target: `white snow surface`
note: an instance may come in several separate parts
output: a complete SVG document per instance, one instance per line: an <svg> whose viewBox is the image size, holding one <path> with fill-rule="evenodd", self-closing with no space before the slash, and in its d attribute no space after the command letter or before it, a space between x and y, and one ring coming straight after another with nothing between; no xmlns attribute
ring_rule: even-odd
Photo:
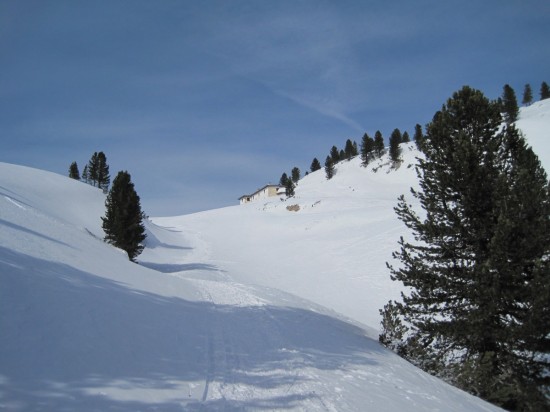
<svg viewBox="0 0 550 412"><path fill-rule="evenodd" d="M148 240L139 265L129 262L125 254L102 241L101 219L105 197L98 189L62 176L25 167L0 163L0 411L193 411L198 410L393 411L486 411L499 409L431 377L377 344L380 307L400 293L400 285L391 281L385 266L405 229L393 212L397 196L416 184L414 144L402 145L403 162L396 171L384 157L363 169L356 158L338 165L336 177L327 182L322 170L301 179L294 198L238 206L178 217L155 218L147 222ZM548 170L550 155L547 132L550 121L550 100L522 109L518 124ZM286 210L296 204L299 211Z"/></svg>

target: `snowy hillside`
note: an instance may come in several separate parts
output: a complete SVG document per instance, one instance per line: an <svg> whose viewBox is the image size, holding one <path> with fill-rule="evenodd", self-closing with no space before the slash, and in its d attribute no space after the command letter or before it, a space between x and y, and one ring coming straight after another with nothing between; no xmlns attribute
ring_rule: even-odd
<svg viewBox="0 0 550 412"><path fill-rule="evenodd" d="M380 307L401 290L389 279L385 264L404 229L392 211L396 197L415 184L414 145L403 146L404 163L392 171L384 158L362 169L356 159L339 165L337 175L329 182L319 172L302 179L292 200L250 204L179 217L153 219L148 225L147 249L140 257L140 265L130 263L124 253L103 243L100 217L104 212L104 195L96 189L59 175L0 162L0 409L11 411L56 410L153 410L160 411L203 410L279 410L384 411L421 410L466 411L498 409L425 374L376 343ZM550 102L540 102L522 111L519 125L549 170L546 131L550 122Z"/></svg>

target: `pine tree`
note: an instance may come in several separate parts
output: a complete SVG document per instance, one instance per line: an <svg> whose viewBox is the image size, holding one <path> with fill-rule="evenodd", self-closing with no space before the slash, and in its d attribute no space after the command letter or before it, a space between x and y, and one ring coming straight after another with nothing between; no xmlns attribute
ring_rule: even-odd
<svg viewBox="0 0 550 412"><path fill-rule="evenodd" d="M88 165L86 164L83 169L82 175L81 178L85 183L89 183Z"/></svg>
<svg viewBox="0 0 550 412"><path fill-rule="evenodd" d="M542 82L540 89L540 100L542 100L550 98L550 89L547 83L546 82Z"/></svg>
<svg viewBox="0 0 550 412"><path fill-rule="evenodd" d="M321 165L318 159L316 158L314 158L311 164L310 168L311 172L314 172L321 169Z"/></svg>
<svg viewBox="0 0 550 412"><path fill-rule="evenodd" d="M110 182L109 168L105 154L103 152L99 152L97 158L97 186L106 192L108 189Z"/></svg>
<svg viewBox="0 0 550 412"><path fill-rule="evenodd" d="M88 181L95 187L98 181L98 174L99 164L98 153L94 152L89 161L88 166Z"/></svg>
<svg viewBox="0 0 550 412"><path fill-rule="evenodd" d="M391 134L389 144L390 142L389 151L390 159L395 163L399 161L400 159L400 148L399 146L402 141L402 136L400 131L396 128Z"/></svg>
<svg viewBox="0 0 550 412"><path fill-rule="evenodd" d="M285 193L287 197L293 197L295 193L295 186L294 182L290 179L289 178L286 182L285 189Z"/></svg>
<svg viewBox="0 0 550 412"><path fill-rule="evenodd" d="M78 168L76 161L74 162L72 162L69 169L69 177L76 180L80 180L80 176Z"/></svg>
<svg viewBox="0 0 550 412"><path fill-rule="evenodd" d="M353 148L352 157L359 155L359 153L358 146L356 141L353 141Z"/></svg>
<svg viewBox="0 0 550 412"><path fill-rule="evenodd" d="M367 166L374 150L374 140L366 133L365 133L362 138L361 147L361 156L362 164L363 166Z"/></svg>
<svg viewBox="0 0 550 412"><path fill-rule="evenodd" d="M510 124L516 121L519 111L518 105L514 89L507 84L504 86L502 99L504 116L506 123Z"/></svg>
<svg viewBox="0 0 550 412"><path fill-rule="evenodd" d="M527 106L531 104L533 99L532 90L530 84L525 84L524 89L522 101L522 104Z"/></svg>
<svg viewBox="0 0 550 412"><path fill-rule="evenodd" d="M334 162L331 156L327 156L325 163L325 171L326 177L329 181L335 174L335 169Z"/></svg>
<svg viewBox="0 0 550 412"><path fill-rule="evenodd" d="M287 182L289 179L286 173L284 172L281 177L279 183L280 186L286 187Z"/></svg>
<svg viewBox="0 0 550 412"><path fill-rule="evenodd" d="M401 262L398 268L389 266L393 280L401 281L411 292L402 295L403 302L394 306L401 320L407 321L407 336L400 345L403 354L417 365L452 382L472 393L508 409L541 410L550 406L543 393L544 369L548 370L550 347L550 237L550 190L547 177L537 158L513 126L502 128L499 108L480 92L466 86L450 98L427 127L427 135L422 147L425 157L419 160L417 170L421 190L412 192L424 210L423 219L401 195L396 211L400 220L412 231L416 244L400 238L400 249L392 255ZM382 338L396 335L389 330L382 333Z"/></svg>
<svg viewBox="0 0 550 412"><path fill-rule="evenodd" d="M345 144L344 154L344 158L347 160L349 160L354 156L355 150L353 144L353 142L349 139L348 138Z"/></svg>
<svg viewBox="0 0 550 412"><path fill-rule="evenodd" d="M384 152L385 146L383 137L380 131L376 131L375 133L374 140L374 150L376 154L377 157L381 157Z"/></svg>
<svg viewBox="0 0 550 412"><path fill-rule="evenodd" d="M401 139L403 143L409 143L410 141L410 137L407 131L405 131L404 133L403 131L402 139Z"/></svg>
<svg viewBox="0 0 550 412"><path fill-rule="evenodd" d="M415 127L415 132L413 137L416 145L417 147L417 149L422 150L422 146L424 139L423 130L422 132L422 127L420 124L416 124Z"/></svg>
<svg viewBox="0 0 550 412"><path fill-rule="evenodd" d="M135 190L129 173L125 171L120 171L114 179L112 187L107 196L106 203L106 212L105 217L102 217L102 226L105 233L105 240L116 247L126 251L130 260L135 262L135 258L143 251L143 242L146 238L145 229L142 222L143 215L140 204L140 199Z"/></svg>
<svg viewBox="0 0 550 412"><path fill-rule="evenodd" d="M298 167L294 167L291 171L291 178L293 183L296 184L300 179L300 170Z"/></svg>
<svg viewBox="0 0 550 412"><path fill-rule="evenodd" d="M333 146L331 149L330 153L333 163L334 164L338 163L341 159L340 154L340 152L336 146Z"/></svg>

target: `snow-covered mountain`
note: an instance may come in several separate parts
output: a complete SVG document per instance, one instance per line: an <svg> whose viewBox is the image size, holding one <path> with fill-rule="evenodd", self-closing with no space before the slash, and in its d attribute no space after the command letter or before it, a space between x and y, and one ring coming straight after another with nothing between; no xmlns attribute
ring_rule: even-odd
<svg viewBox="0 0 550 412"><path fill-rule="evenodd" d="M415 185L414 145L404 145L402 167L392 171L384 158L363 169L357 159L339 164L336 176L328 182L320 171L301 179L294 199L249 204L178 217L153 219L148 224L147 248L139 258L140 265L130 263L124 253L102 242L101 217L104 213L104 195L95 188L49 172L0 163L0 410L75 410L90 411L119 410L305 410L364 411L438 410L453 411L498 410L490 405L420 371L378 344L379 310L387 300L398 296L401 287L390 280L385 266L404 228L392 212L398 195ZM550 102L546 100L521 111L520 126L548 169L550 157L545 134L550 122Z"/></svg>

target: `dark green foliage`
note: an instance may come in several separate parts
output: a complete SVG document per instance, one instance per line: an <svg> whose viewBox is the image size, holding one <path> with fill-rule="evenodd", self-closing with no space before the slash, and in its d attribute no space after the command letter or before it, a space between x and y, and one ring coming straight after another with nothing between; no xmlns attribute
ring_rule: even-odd
<svg viewBox="0 0 550 412"><path fill-rule="evenodd" d="M384 152L385 146L383 137L380 131L376 131L375 133L374 140L374 151L377 157L381 157Z"/></svg>
<svg viewBox="0 0 550 412"><path fill-rule="evenodd" d="M82 173L81 178L85 183L89 183L89 176L88 169L88 165L85 165Z"/></svg>
<svg viewBox="0 0 550 412"><path fill-rule="evenodd" d="M87 175L87 181L93 185L98 187L102 189L106 192L109 186L110 182L109 168L105 154L102 152L94 152L88 164Z"/></svg>
<svg viewBox="0 0 550 412"><path fill-rule="evenodd" d="M390 137L389 146L389 151L390 159L394 162L398 162L400 157L400 148L399 146L402 140L402 136L400 131L396 128L392 133Z"/></svg>
<svg viewBox="0 0 550 412"><path fill-rule="evenodd" d="M80 180L80 176L78 167L76 162L72 162L69 169L69 177L76 180Z"/></svg>
<svg viewBox="0 0 550 412"><path fill-rule="evenodd" d="M372 157L374 149L374 139L373 139L366 133L365 133L362 138L361 147L361 154L362 164L363 166L367 166L369 162Z"/></svg>
<svg viewBox="0 0 550 412"><path fill-rule="evenodd" d="M294 196L295 192L295 185L292 179L288 179L286 182L285 187L285 193L287 197L291 197Z"/></svg>
<svg viewBox="0 0 550 412"><path fill-rule="evenodd" d="M135 262L135 258L143 251L143 242L146 238L145 229L142 222L143 215L140 204L140 199L135 190L129 173L125 171L120 171L114 179L112 187L107 196L106 203L106 212L105 217L102 217L102 226L105 233L105 240L116 247L126 251L130 260Z"/></svg>
<svg viewBox="0 0 550 412"><path fill-rule="evenodd" d="M286 173L283 173L281 177L279 182L280 186L286 187L287 182L289 179Z"/></svg>
<svg viewBox="0 0 550 412"><path fill-rule="evenodd" d="M352 157L359 155L359 153L358 146L356 141L353 141L353 148Z"/></svg>
<svg viewBox="0 0 550 412"><path fill-rule="evenodd" d="M519 111L518 105L514 89L507 84L504 86L502 99L504 119L505 119L506 123L510 124L516 121Z"/></svg>
<svg viewBox="0 0 550 412"><path fill-rule="evenodd" d="M542 100L550 98L550 89L547 83L546 82L542 82L540 89L540 100Z"/></svg>
<svg viewBox="0 0 550 412"><path fill-rule="evenodd" d="M531 104L533 99L532 90L530 84L525 84L524 89L522 103L524 105L529 105Z"/></svg>
<svg viewBox="0 0 550 412"><path fill-rule="evenodd" d="M346 155L344 150L342 148L339 153L339 158L340 160L344 160L346 159Z"/></svg>
<svg viewBox="0 0 550 412"><path fill-rule="evenodd" d="M296 185L300 178L300 170L298 167L294 167L291 171L291 178L293 183Z"/></svg>
<svg viewBox="0 0 550 412"><path fill-rule="evenodd" d="M418 149L421 150L422 150L422 146L424 139L423 130L422 132L422 127L420 124L416 124L415 126L415 130L413 138Z"/></svg>
<svg viewBox="0 0 550 412"><path fill-rule="evenodd" d="M407 131L406 131L404 132L403 133L402 138L402 142L405 143L409 143L410 141L410 137Z"/></svg>
<svg viewBox="0 0 550 412"><path fill-rule="evenodd" d="M335 172L335 167L334 162L331 156L327 156L325 163L325 170L326 178L329 180L334 176Z"/></svg>
<svg viewBox="0 0 550 412"><path fill-rule="evenodd" d="M400 249L392 255L401 262L398 268L390 266L392 279L400 281L411 291L402 297L404 301L387 308L390 327L395 316L407 321L406 338L395 346L411 361L426 370L442 377L470 392L505 408L515 410L542 410L550 407L544 396L544 370L549 368L550 338L550 194L547 177L536 156L513 125L502 129L499 107L476 90L466 87L453 95L428 125L426 138L422 146L425 158L419 160L417 168L421 190L412 192L424 210L422 219L401 195L396 211L399 218L412 232L413 243L400 238ZM382 339L396 338L401 330L391 326Z"/></svg>
<svg viewBox="0 0 550 412"><path fill-rule="evenodd" d="M356 147L355 149L354 144L349 138L346 142L344 152L344 158L347 160L349 160L356 155Z"/></svg>
<svg viewBox="0 0 550 412"><path fill-rule="evenodd" d="M340 153L337 147L335 146L334 146L331 148L330 155L334 165L335 164L337 163L341 160L340 156Z"/></svg>
<svg viewBox="0 0 550 412"><path fill-rule="evenodd" d="M321 165L318 159L316 158L314 158L311 164L310 168L311 172L314 172L321 169Z"/></svg>

